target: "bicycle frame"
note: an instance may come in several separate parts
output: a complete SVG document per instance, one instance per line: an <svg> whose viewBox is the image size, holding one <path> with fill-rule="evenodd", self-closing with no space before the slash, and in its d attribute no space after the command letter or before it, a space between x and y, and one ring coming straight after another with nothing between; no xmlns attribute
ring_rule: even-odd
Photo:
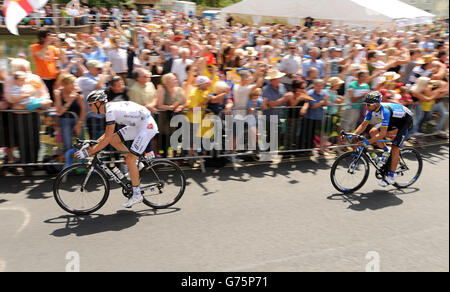
<svg viewBox="0 0 450 292"><path fill-rule="evenodd" d="M370 155L366 154L368 153L367 147L361 146L355 151L354 157L356 158L354 165L350 165L349 170L349 172L355 170L358 165L360 158L364 155L367 159L374 166L376 170L382 173L384 172L383 168L385 167L380 168ZM341 135L343 135L350 141L349 135L350 136L357 136L360 140L364 137L358 135L350 134L341 131ZM393 142L390 140L383 139L375 142L376 143L387 143L391 144ZM390 156L388 161L385 165L389 165Z"/></svg>
<svg viewBox="0 0 450 292"><path fill-rule="evenodd" d="M96 166L100 168L108 177L108 178L112 178L115 182L122 186L122 188L127 189L128 191L129 187L123 181L106 166L104 162L103 162L98 158L98 154L95 154L92 160L88 162L87 162L90 166L88 173L82 186L82 189L86 183L89 179L90 176L94 170Z"/></svg>
<svg viewBox="0 0 450 292"><path fill-rule="evenodd" d="M377 170L381 172L382 170L373 159L370 155L366 154L368 153L368 150L364 147L362 146L357 150L354 152L358 152L353 156L357 157L357 158L354 169L357 166L360 158L362 156L366 157L376 169Z"/></svg>

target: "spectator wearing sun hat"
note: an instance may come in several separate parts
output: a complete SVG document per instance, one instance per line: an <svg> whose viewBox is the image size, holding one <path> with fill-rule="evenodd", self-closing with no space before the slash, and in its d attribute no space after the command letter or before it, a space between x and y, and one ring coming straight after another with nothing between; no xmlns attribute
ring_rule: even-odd
<svg viewBox="0 0 450 292"><path fill-rule="evenodd" d="M417 79L421 77L431 77L433 74L432 70L433 64L432 66L433 61L437 60L437 58L430 54L427 54L417 61L417 66L413 69L411 74L407 83L410 86L416 83Z"/></svg>
<svg viewBox="0 0 450 292"><path fill-rule="evenodd" d="M275 69L270 69L267 73L265 79L270 83L263 87L262 94L263 102L264 106L269 108L263 112L266 116L266 127L267 135L270 137L272 131L271 128L271 121L270 116L276 116L278 121L282 113L282 112L278 107L285 105L293 99L293 93L286 90L285 86L281 82L282 79L286 74L279 71ZM278 135L278 138L281 138L281 135Z"/></svg>

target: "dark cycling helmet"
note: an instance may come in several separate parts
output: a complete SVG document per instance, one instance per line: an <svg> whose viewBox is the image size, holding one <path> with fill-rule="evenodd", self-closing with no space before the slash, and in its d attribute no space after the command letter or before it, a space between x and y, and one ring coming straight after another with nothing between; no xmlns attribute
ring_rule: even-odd
<svg viewBox="0 0 450 292"><path fill-rule="evenodd" d="M108 101L107 96L104 90L96 90L92 92L86 98L88 103L93 103L99 101L103 102L107 102Z"/></svg>
<svg viewBox="0 0 450 292"><path fill-rule="evenodd" d="M382 101L383 96L382 95L379 91L371 91L373 92L369 92L364 98L364 103L368 104L372 104L381 103Z"/></svg>

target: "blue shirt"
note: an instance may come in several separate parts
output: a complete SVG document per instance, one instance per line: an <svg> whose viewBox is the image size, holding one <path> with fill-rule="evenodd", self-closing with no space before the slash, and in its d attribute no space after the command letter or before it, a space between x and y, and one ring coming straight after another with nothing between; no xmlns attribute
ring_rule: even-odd
<svg viewBox="0 0 450 292"><path fill-rule="evenodd" d="M432 53L432 50L433 52L435 46L433 42L429 41L431 42L420 42L418 46L424 49L425 51L425 53Z"/></svg>
<svg viewBox="0 0 450 292"><path fill-rule="evenodd" d="M263 98L261 97L259 97L254 101L249 98L247 106L248 109L254 108L255 109L261 108L263 104ZM258 114L258 110L255 110L253 114L256 117Z"/></svg>
<svg viewBox="0 0 450 292"><path fill-rule="evenodd" d="M82 55L86 62L92 60L96 60L103 63L109 60L108 56L107 56L102 48L96 48L96 50L88 54L84 53Z"/></svg>
<svg viewBox="0 0 450 292"><path fill-rule="evenodd" d="M95 90L95 87L99 80L101 76L100 74L96 76L91 75L88 73L83 76L77 79L77 84L80 89L85 100L85 103L87 111L87 117L96 117L100 118L105 116L101 114L95 114L88 108L88 104L86 100L87 96L93 91ZM100 89L104 89L104 86L103 88Z"/></svg>
<svg viewBox="0 0 450 292"><path fill-rule="evenodd" d="M324 97L328 94L326 90L321 90L319 94L313 89L307 91L307 95L315 99L312 101L308 101L310 106L309 107L307 114L306 113L305 118L313 120L323 120L324 113L323 108L324 107L315 108L317 109L312 109L312 105L313 106L324 99Z"/></svg>
<svg viewBox="0 0 450 292"><path fill-rule="evenodd" d="M307 70L311 67L315 67L317 70L318 68L320 78L323 78L325 73L324 71L325 67L323 61L321 60L316 60L314 63L310 58L302 63L303 65L303 75L304 77L307 76Z"/></svg>
<svg viewBox="0 0 450 292"><path fill-rule="evenodd" d="M263 87L262 96L263 98L267 98L269 103L270 102L275 101L279 99L284 96L287 92L286 88L285 88L284 84L280 83L279 88L277 91L270 82L269 84ZM265 110L264 113L266 115L280 115L281 111L280 109L268 109L270 110Z"/></svg>

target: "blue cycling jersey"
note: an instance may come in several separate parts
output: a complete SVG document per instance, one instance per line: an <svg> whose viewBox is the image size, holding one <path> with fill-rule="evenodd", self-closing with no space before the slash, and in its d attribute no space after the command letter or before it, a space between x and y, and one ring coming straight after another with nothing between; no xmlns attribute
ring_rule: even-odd
<svg viewBox="0 0 450 292"><path fill-rule="evenodd" d="M381 123L381 127L397 127L403 123L408 116L412 116L412 112L404 106L399 104L389 103L381 103L378 111L368 111L364 120L369 121L373 118L378 119L376 124Z"/></svg>

